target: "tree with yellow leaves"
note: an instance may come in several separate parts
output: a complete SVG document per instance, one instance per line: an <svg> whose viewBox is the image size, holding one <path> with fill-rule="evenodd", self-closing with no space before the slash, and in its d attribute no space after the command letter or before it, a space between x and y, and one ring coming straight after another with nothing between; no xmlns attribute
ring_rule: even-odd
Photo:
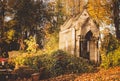
<svg viewBox="0 0 120 81"><path fill-rule="evenodd" d="M93 18L95 20L100 24L101 22L105 22L106 24L110 24L111 22L112 11L111 10L111 5L112 1L104 0L89 0L88 3L87 8L89 13Z"/></svg>
<svg viewBox="0 0 120 81"><path fill-rule="evenodd" d="M63 7L65 15L69 16L68 17L78 14L82 11L84 4L85 6L86 1L84 0L61 0L61 2L63 5Z"/></svg>

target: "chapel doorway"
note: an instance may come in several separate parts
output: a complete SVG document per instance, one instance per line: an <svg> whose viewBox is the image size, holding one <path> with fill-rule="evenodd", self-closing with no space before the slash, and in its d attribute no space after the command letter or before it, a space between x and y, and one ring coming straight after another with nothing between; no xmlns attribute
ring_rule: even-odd
<svg viewBox="0 0 120 81"><path fill-rule="evenodd" d="M80 40L80 56L86 59L90 59L90 43L92 42L90 42L92 38L93 34L91 31L88 31L86 35L84 36L81 35Z"/></svg>

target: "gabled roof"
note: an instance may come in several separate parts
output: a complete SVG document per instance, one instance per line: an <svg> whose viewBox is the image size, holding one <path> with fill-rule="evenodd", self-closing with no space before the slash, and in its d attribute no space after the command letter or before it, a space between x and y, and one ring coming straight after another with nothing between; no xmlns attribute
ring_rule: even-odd
<svg viewBox="0 0 120 81"><path fill-rule="evenodd" d="M82 12L82 13L79 14L66 20L64 24L61 26L61 30L64 30L69 28L74 25L75 25L76 22L76 24L81 21L81 23L85 21L83 20L86 20L89 16L89 15L86 9L85 8Z"/></svg>

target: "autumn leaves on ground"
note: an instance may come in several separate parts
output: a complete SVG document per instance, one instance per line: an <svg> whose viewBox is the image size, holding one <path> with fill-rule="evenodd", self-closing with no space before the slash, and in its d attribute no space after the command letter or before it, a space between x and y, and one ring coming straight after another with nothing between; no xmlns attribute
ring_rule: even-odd
<svg viewBox="0 0 120 81"><path fill-rule="evenodd" d="M70 74L58 76L58 77L45 80L39 80L42 81L120 81L120 67L114 67L106 70L104 69L99 69L98 71L91 73L76 74Z"/></svg>
<svg viewBox="0 0 120 81"><path fill-rule="evenodd" d="M28 69L24 71L16 67L26 66L30 68L29 70L33 70L37 73L40 68L45 68L41 75L43 77L39 78L44 81L74 81L72 80L79 81L120 81L120 42L120 38L119 34L120 30L119 25L119 2L120 0L0 0L0 53L0 57L4 58L8 58L8 63L5 68L2 67L1 69L6 69L4 68L12 69L15 74L17 74L19 78L23 79L23 77L25 78L26 74L31 76L33 72L28 71ZM71 54L66 53L62 50L58 50L59 40L59 32L60 28L63 23L71 18L76 16L79 14L81 14L85 7L86 8L90 16L99 27L100 25L99 29L103 28L103 31L100 32L101 36L99 37L101 42L100 44L101 48L100 48L101 63L99 67L95 67L89 60L79 57L71 56ZM107 29L110 31L104 31L104 27L106 29L108 24L115 26L116 31L110 30L113 28ZM9 53L9 59L8 56L8 51L12 51L13 50L17 50L17 52L13 52ZM76 25L81 25L80 23L78 24L75 23L73 27ZM102 40L101 37L103 33L104 38ZM65 46L68 47L68 43L66 42ZM89 21L88 17L85 21ZM116 32L116 36L114 35L115 31ZM78 38L79 35L75 37ZM87 25L85 26L89 26L89 24ZM2 75L1 71L0 74ZM112 34L109 33L112 32Z"/></svg>
<svg viewBox="0 0 120 81"><path fill-rule="evenodd" d="M86 60L81 58L72 57L72 58L68 55L66 55L63 51L57 50L59 51L55 51L52 55L52 57L48 55L43 55L33 56L35 55L27 54L23 53L23 56L16 56L18 57L14 56L16 53L18 54L22 52L10 52L9 54L14 55L10 57L17 57L16 58L11 60L14 60L16 64L23 65L23 64L28 65L35 69L42 67L44 67L44 71L42 71L40 79L40 81L120 81L120 67L118 66L106 68L106 69L99 66L100 67L90 66L92 65L87 62L90 62ZM23 77L27 75L24 75L29 73L31 72L25 71L27 72L19 70L15 72L21 77L21 75L19 75L19 73L22 74ZM22 81L24 81L24 78L19 79L21 80ZM29 77L29 80L32 81L31 77ZM16 81L20 81L19 80L18 78ZM34 61L34 66L33 64ZM41 67L38 67L39 66Z"/></svg>

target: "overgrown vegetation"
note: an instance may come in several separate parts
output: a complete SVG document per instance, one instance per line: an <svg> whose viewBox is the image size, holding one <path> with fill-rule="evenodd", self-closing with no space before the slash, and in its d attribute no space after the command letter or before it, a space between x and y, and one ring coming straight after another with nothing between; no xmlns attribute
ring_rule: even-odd
<svg viewBox="0 0 120 81"><path fill-rule="evenodd" d="M38 43L37 45L35 38L31 37L29 37L28 41L26 38L25 42L27 46L27 49L25 49L29 52L35 52L33 53L37 52L38 47Z"/></svg>
<svg viewBox="0 0 120 81"><path fill-rule="evenodd" d="M0 8L1 12L0 13L0 38L1 36L0 43L0 56L3 57L8 58L8 51L11 50L18 50L19 48L28 52L25 53L17 54L16 53L17 57L11 58L9 60L8 66L5 67L9 67L13 69L18 66L24 66L22 65L28 66L33 69L37 71L40 69L38 68L44 67L45 69L43 73L43 77L45 78L52 77L68 73L80 73L89 72L93 70L93 67L88 60L79 57L75 57L68 54L60 50L58 50L58 39L59 41L58 34L60 25L63 24L66 19L81 13L81 12L85 6L88 7L88 12L90 13L91 17L97 21L99 25L104 22L108 24L113 24L111 21L111 15L112 17L111 10L111 5L114 5L114 2L101 0L95 1L89 0L87 6L86 5L86 0L71 0L71 2L68 0L65 1L57 0L54 2L44 3L40 0L12 0L4 1L6 0L1 0L0 3L1 7ZM102 41L101 52L101 56L102 60L101 63L101 67L106 68L107 68L120 65L120 51L119 53L120 47L120 43L115 37L110 34L110 35L106 36L103 42ZM23 70L25 69L20 69L20 71L17 71L20 75L25 74L30 74ZM6 22L5 20L7 16L12 18L11 19L11 20ZM40 50L38 52L38 48L39 46ZM116 2L119 0L115 0Z"/></svg>
<svg viewBox="0 0 120 81"><path fill-rule="evenodd" d="M93 66L89 63L89 61L82 58L75 57L70 55L63 51L59 50L55 51L50 54L43 54L35 55L29 54L23 55L25 54L15 57L17 58L12 58L12 61L15 65L20 66L25 65L30 67L36 70L37 71L42 67L46 68L45 69L43 73L43 76L44 78L53 77L63 74L70 73L80 73L89 72L93 70Z"/></svg>
<svg viewBox="0 0 120 81"><path fill-rule="evenodd" d="M110 35L106 36L102 44L101 51L101 56L102 60L101 63L101 67L107 68L115 66L119 66L120 64L120 50L119 52L120 48L120 43L113 35L109 34Z"/></svg>

